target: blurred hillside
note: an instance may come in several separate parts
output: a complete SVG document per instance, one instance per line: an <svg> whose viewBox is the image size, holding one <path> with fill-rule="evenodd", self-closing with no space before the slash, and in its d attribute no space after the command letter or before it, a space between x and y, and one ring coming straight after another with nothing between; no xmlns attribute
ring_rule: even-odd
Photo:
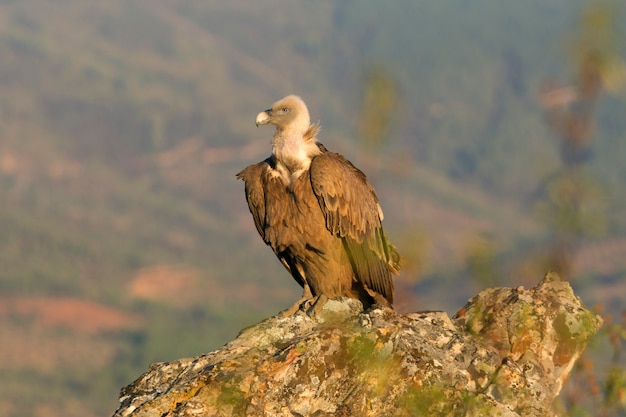
<svg viewBox="0 0 626 417"><path fill-rule="evenodd" d="M586 2L569 0L512 2L472 1L382 3L374 1L252 2L136 0L88 1L7 0L0 2L0 372L0 414L4 416L103 416L114 412L118 390L153 362L206 353L231 339L240 329L289 306L301 291L258 237L235 173L269 154L271 130L254 127L254 116L286 93L300 94L323 127L321 141L328 147L345 155L369 175L384 207L386 231L408 262L397 282L398 310L441 309L453 311L485 285L530 285L542 277L546 265L535 261L550 243L551 227L537 214L547 183L560 169L559 145L540 105L539 87L555 80L567 86L576 71L572 46ZM601 195L589 207L605 226L581 240L570 278L588 306L601 303L611 310L621 309L626 267L626 196L622 193L626 175L626 101L618 87L598 99L591 151L585 164ZM369 122L387 111L377 136ZM626 56L626 42L617 42L618 54Z"/></svg>

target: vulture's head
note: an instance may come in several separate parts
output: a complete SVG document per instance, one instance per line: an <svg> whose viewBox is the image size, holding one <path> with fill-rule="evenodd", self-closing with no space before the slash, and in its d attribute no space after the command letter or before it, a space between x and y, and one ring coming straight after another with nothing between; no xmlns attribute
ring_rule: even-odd
<svg viewBox="0 0 626 417"><path fill-rule="evenodd" d="M306 105L300 97L294 95L290 95L272 104L272 108L259 113L256 118L256 126L270 124L275 125L278 131L292 130L302 133L306 132L310 126L310 116Z"/></svg>

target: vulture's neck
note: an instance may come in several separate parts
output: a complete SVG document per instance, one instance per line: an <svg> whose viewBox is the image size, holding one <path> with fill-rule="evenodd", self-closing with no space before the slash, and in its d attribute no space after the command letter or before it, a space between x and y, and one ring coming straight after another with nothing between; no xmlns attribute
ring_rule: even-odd
<svg viewBox="0 0 626 417"><path fill-rule="evenodd" d="M316 135L320 128L316 125L311 125L305 132L289 129L277 129L272 142L273 149L273 153L277 161L277 169L285 184L289 185L298 178L310 167L312 158L321 153L317 143Z"/></svg>

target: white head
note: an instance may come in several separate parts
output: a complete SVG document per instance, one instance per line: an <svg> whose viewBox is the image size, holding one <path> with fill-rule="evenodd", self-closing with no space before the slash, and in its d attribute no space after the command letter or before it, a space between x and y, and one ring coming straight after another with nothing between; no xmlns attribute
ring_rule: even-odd
<svg viewBox="0 0 626 417"><path fill-rule="evenodd" d="M290 95L272 104L271 108L259 113L256 118L256 125L276 125L276 132L272 142L274 154L280 163L293 175L299 176L301 172L309 167L312 158L321 152L317 144L316 136L319 130L318 125L311 125L309 113L306 105L300 97L294 95Z"/></svg>
<svg viewBox="0 0 626 417"><path fill-rule="evenodd" d="M310 118L307 106L301 98L295 95L290 95L272 104L271 108L262 112L257 115L256 120L257 126L270 124L275 125L278 131L282 131L286 130L303 135L310 128Z"/></svg>

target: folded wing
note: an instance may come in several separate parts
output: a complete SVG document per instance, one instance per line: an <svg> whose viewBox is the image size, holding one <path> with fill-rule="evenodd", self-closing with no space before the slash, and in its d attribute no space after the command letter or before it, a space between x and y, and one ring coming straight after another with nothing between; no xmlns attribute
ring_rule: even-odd
<svg viewBox="0 0 626 417"><path fill-rule="evenodd" d="M357 278L369 292L372 291L381 295L391 304L393 300L393 283L391 275L399 270L398 262L399 258L393 246L388 242L381 225L383 214L374 190L367 180L365 175L340 154L326 152L312 159L310 170L312 187L326 221L326 228L334 235L343 239L344 246L349 256Z"/></svg>

